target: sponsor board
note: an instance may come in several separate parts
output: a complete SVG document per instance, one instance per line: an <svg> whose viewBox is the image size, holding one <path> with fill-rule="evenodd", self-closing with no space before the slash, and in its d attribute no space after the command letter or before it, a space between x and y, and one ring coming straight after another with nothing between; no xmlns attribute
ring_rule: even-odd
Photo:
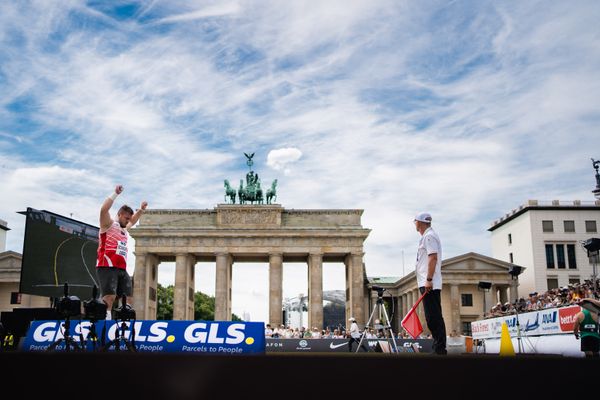
<svg viewBox="0 0 600 400"><path fill-rule="evenodd" d="M510 334L512 335L518 332L522 335L538 336L539 335L549 335L567 333L572 333L575 315L580 311L580 306L565 306L567 307L552 308L524 313L518 315L514 314L472 322L471 324L473 339L497 338L501 336L502 323L506 323Z"/></svg>
<svg viewBox="0 0 600 400"><path fill-rule="evenodd" d="M294 352L298 353L307 352L335 352L340 353L349 351L348 345L349 339L278 339L266 338L266 353L277 352ZM432 351L432 339L396 339L396 343L399 353L406 353L423 352L427 353ZM368 347L370 351L378 351L378 343L380 349L385 348L394 351L394 346L392 340L388 339L364 339L363 343ZM357 345L355 341L351 352L355 352Z"/></svg>
<svg viewBox="0 0 600 400"><path fill-rule="evenodd" d="M264 323L254 322L206 321L163 321L144 320L140 321L125 321L124 337L132 342L138 352L181 352L223 354L242 354L265 353ZM20 347L24 351L45 351L54 343L64 338L64 321L33 321ZM91 321L70 321L70 335L77 345L90 350L95 347L90 335ZM101 347L102 337L104 331L104 343L109 344L115 340L117 332L122 332L122 321L96 321L95 330L99 338L96 342L96 348ZM122 351L127 349L125 341L121 339L111 346L107 346L108 350L113 350L118 346ZM62 340L55 350L60 351L66 349Z"/></svg>

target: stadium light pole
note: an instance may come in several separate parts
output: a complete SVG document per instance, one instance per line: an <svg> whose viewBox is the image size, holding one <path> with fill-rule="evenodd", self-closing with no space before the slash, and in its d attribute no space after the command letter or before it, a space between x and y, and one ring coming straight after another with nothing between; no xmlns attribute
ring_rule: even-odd
<svg viewBox="0 0 600 400"><path fill-rule="evenodd" d="M597 265L598 261L599 253L597 245L592 244L595 242L593 238L588 240L584 246L588 252L588 257L592 263L593 269L592 277L593 281L594 295L595 298L598 298L598 286ZM600 165L600 160L595 160L592 158L592 163L595 170L596 188L592 192L596 199L600 200L600 175L599 171Z"/></svg>
<svg viewBox="0 0 600 400"><path fill-rule="evenodd" d="M599 171L600 165L600 160L594 160L592 157L593 168L595 169L596 187L592 192L596 198L600 200L600 175Z"/></svg>
<svg viewBox="0 0 600 400"><path fill-rule="evenodd" d="M592 265L592 275L593 295L596 300L599 294L598 282L597 267L600 250L600 239L596 238L591 238L582 242L582 246L586 249L589 260Z"/></svg>

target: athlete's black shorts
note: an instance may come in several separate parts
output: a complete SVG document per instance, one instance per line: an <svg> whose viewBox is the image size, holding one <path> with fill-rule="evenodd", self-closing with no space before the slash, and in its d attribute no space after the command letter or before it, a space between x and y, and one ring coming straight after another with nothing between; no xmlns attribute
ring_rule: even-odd
<svg viewBox="0 0 600 400"><path fill-rule="evenodd" d="M591 336L582 336L581 339L581 351L586 352L593 352L598 353L600 350L600 341L597 337Z"/></svg>
<svg viewBox="0 0 600 400"><path fill-rule="evenodd" d="M124 295L128 297L132 297L132 282L131 278L125 269L110 267L97 267L97 274L100 284L101 296L112 295L116 294L119 298Z"/></svg>

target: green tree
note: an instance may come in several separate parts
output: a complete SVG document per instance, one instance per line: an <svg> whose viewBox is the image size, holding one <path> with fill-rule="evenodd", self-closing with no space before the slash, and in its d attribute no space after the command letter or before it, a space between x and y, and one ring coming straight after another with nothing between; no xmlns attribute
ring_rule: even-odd
<svg viewBox="0 0 600 400"><path fill-rule="evenodd" d="M164 287L160 284L158 284L157 289L157 320L172 320L173 316L173 309L174 287L175 286L171 285Z"/></svg>
<svg viewBox="0 0 600 400"><path fill-rule="evenodd" d="M215 308L215 296L210 296L201 292L195 292L194 311L194 320L214 320ZM243 321L236 314L232 313L232 321Z"/></svg>
<svg viewBox="0 0 600 400"><path fill-rule="evenodd" d="M174 285L170 285L166 287L158 284L157 291L157 319L162 320L172 320L173 316ZM194 320L214 320L215 308L215 297L199 292L195 292L194 299ZM241 318L234 314L232 314L232 321L241 321Z"/></svg>
<svg viewBox="0 0 600 400"><path fill-rule="evenodd" d="M194 298L194 320L214 320L215 304L215 298L207 295L201 292L196 292Z"/></svg>

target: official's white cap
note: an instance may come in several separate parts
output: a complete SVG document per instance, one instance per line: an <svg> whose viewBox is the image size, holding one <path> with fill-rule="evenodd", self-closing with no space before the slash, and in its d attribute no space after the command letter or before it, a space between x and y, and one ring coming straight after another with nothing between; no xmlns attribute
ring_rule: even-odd
<svg viewBox="0 0 600 400"><path fill-rule="evenodd" d="M349 321L355 321L357 320L353 317L351 317L350 316Z"/></svg>
<svg viewBox="0 0 600 400"><path fill-rule="evenodd" d="M426 223L431 223L432 219L431 215L429 213L425 212L420 212L422 213L418 213L415 217L415 221L418 221Z"/></svg>

